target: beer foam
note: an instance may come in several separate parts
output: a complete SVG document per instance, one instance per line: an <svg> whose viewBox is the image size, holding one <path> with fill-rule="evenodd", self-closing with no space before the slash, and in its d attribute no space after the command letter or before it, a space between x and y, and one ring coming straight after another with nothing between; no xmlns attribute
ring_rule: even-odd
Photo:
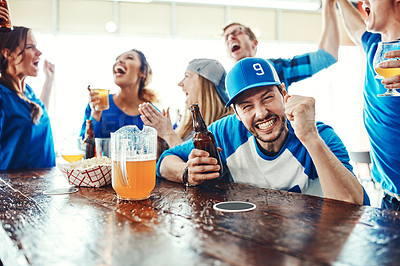
<svg viewBox="0 0 400 266"><path fill-rule="evenodd" d="M67 167L70 169L77 169L81 168L83 169L90 168L95 166L104 165L111 166L112 162L110 158L104 156L102 157L96 157L88 159L86 159L70 163Z"/></svg>

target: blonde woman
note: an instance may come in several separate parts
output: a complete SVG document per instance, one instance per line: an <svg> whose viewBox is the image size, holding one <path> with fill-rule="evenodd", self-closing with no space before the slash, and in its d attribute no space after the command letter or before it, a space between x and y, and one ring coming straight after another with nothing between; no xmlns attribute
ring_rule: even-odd
<svg viewBox="0 0 400 266"><path fill-rule="evenodd" d="M165 140L169 147L173 147L192 137L194 132L193 127L192 120L189 108L193 103L198 103L203 117L207 125L225 116L233 113L231 107L225 109L225 104L229 100L225 87L225 82L226 72L221 64L215 59L196 59L190 62L185 72L185 76L182 81L178 84L186 95L186 104L185 113L182 120L179 125L176 132L173 129L168 109L161 114L156 108L149 103L144 103L139 106L139 110L142 115L141 117L145 125L152 126L157 130L159 137Z"/></svg>

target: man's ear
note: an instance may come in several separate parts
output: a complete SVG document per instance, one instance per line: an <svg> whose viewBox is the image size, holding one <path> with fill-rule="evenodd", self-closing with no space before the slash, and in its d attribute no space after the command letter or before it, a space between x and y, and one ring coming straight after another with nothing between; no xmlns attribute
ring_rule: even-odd
<svg viewBox="0 0 400 266"><path fill-rule="evenodd" d="M253 43L253 48L256 54L257 51L258 41L258 40L254 40ZM255 54L254 55L255 57Z"/></svg>
<svg viewBox="0 0 400 266"><path fill-rule="evenodd" d="M284 83L281 83L282 90L282 94L284 97L287 93L286 87Z"/></svg>

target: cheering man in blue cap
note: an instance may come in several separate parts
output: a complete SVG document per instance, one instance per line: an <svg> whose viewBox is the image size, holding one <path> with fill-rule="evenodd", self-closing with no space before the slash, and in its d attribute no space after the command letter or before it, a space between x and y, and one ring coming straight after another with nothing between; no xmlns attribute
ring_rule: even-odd
<svg viewBox="0 0 400 266"><path fill-rule="evenodd" d="M230 171L232 181L254 185L259 187L286 190L361 204L369 204L369 198L353 174L347 151L342 142L331 127L315 120L315 102L313 98L287 94L284 84L280 82L278 75L270 63L264 59L256 58L245 58L238 62L227 75L226 86L230 99L225 106L233 105L235 114L223 118L211 124L209 128L214 134L217 144L221 149L221 159ZM217 160L209 156L207 152L195 149L192 141L190 140L163 153L157 164L157 175L176 182L185 181L186 185L198 185L208 179L219 178Z"/></svg>

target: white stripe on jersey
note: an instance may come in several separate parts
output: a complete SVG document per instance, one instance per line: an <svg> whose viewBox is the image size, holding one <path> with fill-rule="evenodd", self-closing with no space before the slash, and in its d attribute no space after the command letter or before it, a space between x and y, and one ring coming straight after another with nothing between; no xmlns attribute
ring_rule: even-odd
<svg viewBox="0 0 400 266"><path fill-rule="evenodd" d="M323 197L323 193L320 183L319 178L313 179L309 178L304 172L304 168L288 149L285 149L282 154L273 160L266 160L258 156L254 136L251 136L248 141L241 145L232 155L227 158L227 164L230 170L234 182L250 184L259 187L285 190L289 190L298 185L302 193L312 195Z"/></svg>

